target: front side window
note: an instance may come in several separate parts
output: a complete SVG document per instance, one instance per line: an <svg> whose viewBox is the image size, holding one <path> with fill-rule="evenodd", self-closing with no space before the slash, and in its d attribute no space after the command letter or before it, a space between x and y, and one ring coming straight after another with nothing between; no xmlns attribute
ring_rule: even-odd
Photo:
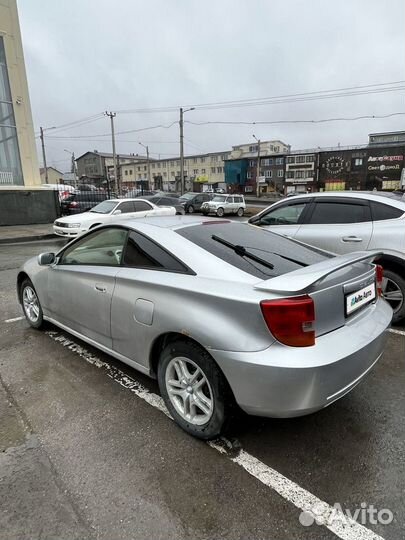
<svg viewBox="0 0 405 540"><path fill-rule="evenodd" d="M221 203L226 202L226 196L216 195L212 198L213 202L219 202Z"/></svg>
<svg viewBox="0 0 405 540"><path fill-rule="evenodd" d="M175 272L187 272L188 270L183 264L157 244L146 237L134 231L129 234L123 258L123 265L131 267L170 271Z"/></svg>
<svg viewBox="0 0 405 540"><path fill-rule="evenodd" d="M127 232L125 229L117 228L110 228L95 232L76 242L64 251L59 262L60 265L91 265L118 266L120 265L124 245L126 240Z"/></svg>
<svg viewBox="0 0 405 540"><path fill-rule="evenodd" d="M317 202L309 222L311 224L328 224L351 223L370 221L370 214L369 207L365 205L340 202Z"/></svg>
<svg viewBox="0 0 405 540"><path fill-rule="evenodd" d="M290 225L297 224L304 209L307 203L299 203L297 204L293 204L277 208L265 215L260 218L260 224L267 225Z"/></svg>

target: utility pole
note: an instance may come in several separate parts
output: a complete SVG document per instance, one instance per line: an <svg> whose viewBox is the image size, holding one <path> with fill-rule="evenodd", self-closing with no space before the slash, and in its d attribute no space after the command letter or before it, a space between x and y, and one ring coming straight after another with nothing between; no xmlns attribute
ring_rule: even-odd
<svg viewBox="0 0 405 540"><path fill-rule="evenodd" d="M151 185L151 175L150 162L149 153L149 149L148 145L146 145L147 161L147 165L148 183L148 190L153 189L153 187Z"/></svg>
<svg viewBox="0 0 405 540"><path fill-rule="evenodd" d="M259 182L260 174L260 146L261 142L254 134L253 136L258 144L257 166L256 173L256 195L259 199L260 195L260 186Z"/></svg>
<svg viewBox="0 0 405 540"><path fill-rule="evenodd" d="M113 156L114 178L116 196L119 196L119 186L118 182L117 163L116 152L115 141L114 122L114 118L116 115L116 113L106 111L105 114L110 117L111 125L112 146Z"/></svg>
<svg viewBox="0 0 405 540"><path fill-rule="evenodd" d="M40 134L41 144L42 148L43 162L45 177L45 183L48 184L48 173L46 159L46 154L45 150L44 137L43 129L44 128L40 127Z"/></svg>
<svg viewBox="0 0 405 540"><path fill-rule="evenodd" d="M184 173L184 138L183 127L184 123L183 121L184 113L194 110L194 107L184 110L181 106L180 111L180 118L179 122L180 132L180 165L181 187L181 195L183 195L185 190Z"/></svg>

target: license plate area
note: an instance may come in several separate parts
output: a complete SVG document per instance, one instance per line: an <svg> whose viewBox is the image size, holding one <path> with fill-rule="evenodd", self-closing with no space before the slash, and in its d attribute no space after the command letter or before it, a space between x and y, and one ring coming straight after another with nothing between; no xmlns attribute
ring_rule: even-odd
<svg viewBox="0 0 405 540"><path fill-rule="evenodd" d="M355 312L372 302L376 299L376 288L374 282L366 286L355 291L345 295L345 315L346 317L351 315Z"/></svg>

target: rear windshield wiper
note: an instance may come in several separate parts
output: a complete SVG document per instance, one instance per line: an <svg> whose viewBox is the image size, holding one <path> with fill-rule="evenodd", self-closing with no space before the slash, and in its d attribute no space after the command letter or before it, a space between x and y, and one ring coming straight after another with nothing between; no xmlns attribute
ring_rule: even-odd
<svg viewBox="0 0 405 540"><path fill-rule="evenodd" d="M236 245L229 242L215 235L212 235L212 239L229 248L233 250L239 256L248 258L270 269L274 269L274 265L271 263L261 258L246 250L246 248L240 245Z"/></svg>
<svg viewBox="0 0 405 540"><path fill-rule="evenodd" d="M245 247L232 244L223 239L220 238L213 234L212 239L221 243L234 250L239 255L248 257L273 270L274 265L255 255L247 251ZM305 267L309 265L307 264L287 256L274 252L263 250L258 250L267 253L272 254L289 261L300 266ZM239 254L238 251L242 251Z"/></svg>

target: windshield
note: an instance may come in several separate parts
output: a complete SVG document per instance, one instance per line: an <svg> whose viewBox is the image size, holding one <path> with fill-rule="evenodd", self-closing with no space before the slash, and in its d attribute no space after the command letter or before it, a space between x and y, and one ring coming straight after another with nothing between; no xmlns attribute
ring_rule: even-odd
<svg viewBox="0 0 405 540"><path fill-rule="evenodd" d="M90 210L90 212L105 214L109 213L116 207L117 203L118 202L110 201L106 200L97 205Z"/></svg>
<svg viewBox="0 0 405 540"><path fill-rule="evenodd" d="M188 200L194 198L195 194L193 193L186 193L184 194L179 198L183 200Z"/></svg>
<svg viewBox="0 0 405 540"><path fill-rule="evenodd" d="M226 202L226 196L217 195L211 200L214 202Z"/></svg>

